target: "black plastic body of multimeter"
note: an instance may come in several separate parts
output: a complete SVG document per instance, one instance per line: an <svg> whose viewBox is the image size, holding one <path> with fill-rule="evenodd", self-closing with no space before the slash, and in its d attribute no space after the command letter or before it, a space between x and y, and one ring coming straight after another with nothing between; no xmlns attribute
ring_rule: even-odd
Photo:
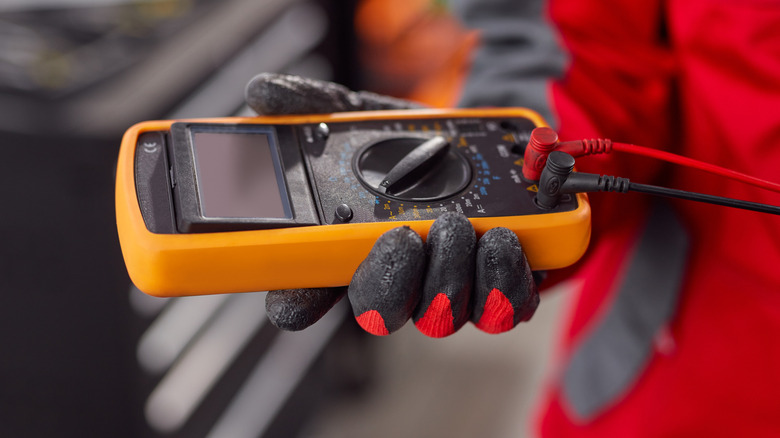
<svg viewBox="0 0 780 438"><path fill-rule="evenodd" d="M534 124L526 119L465 119L457 120L400 120L387 123L369 121L295 126L277 125L174 123L169 132L148 132L139 136L136 158L136 182L144 219L151 231L158 233L185 233L229 231L326 224L435 219L443 211L458 211L470 217L494 217L542 213L533 203L535 184L522 179L518 162ZM405 198L379 193L361 178L360 159L366 157L366 149L382 147L382 142L401 140L418 144L438 133L458 142L449 149L467 169L461 189L448 196L430 199ZM232 150L233 162L229 172L219 172L225 169L224 163L214 163L208 149ZM574 197L567 196L553 212L573 211L578 206ZM268 190L247 190L258 202L249 202L250 197L232 194L238 186L264 188ZM244 137L247 141L228 143L219 139ZM235 180L220 189L218 178ZM144 144L160 144L161 148L151 151ZM260 154L249 153L249 149L260 150ZM208 201L221 204L212 208ZM395 144L383 147L395 150ZM390 157L394 152L380 152Z"/></svg>

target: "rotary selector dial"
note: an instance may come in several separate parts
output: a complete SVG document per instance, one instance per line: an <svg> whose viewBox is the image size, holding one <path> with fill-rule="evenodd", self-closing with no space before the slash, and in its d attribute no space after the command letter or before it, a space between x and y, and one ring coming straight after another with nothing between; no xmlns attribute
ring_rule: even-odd
<svg viewBox="0 0 780 438"><path fill-rule="evenodd" d="M471 181L471 168L467 159L454 150L447 139L441 136L436 136L431 138L401 137L386 139L369 144L356 155L354 163L354 170L361 182L374 193L396 199L412 201L430 201L451 197L463 190Z"/></svg>

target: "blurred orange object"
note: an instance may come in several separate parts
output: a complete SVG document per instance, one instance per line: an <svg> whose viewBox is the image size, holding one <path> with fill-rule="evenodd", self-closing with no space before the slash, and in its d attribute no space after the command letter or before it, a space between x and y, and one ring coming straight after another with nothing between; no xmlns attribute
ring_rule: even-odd
<svg viewBox="0 0 780 438"><path fill-rule="evenodd" d="M476 32L465 30L438 0L408 0L401 2L390 0L364 0L359 3L356 13L356 31L359 41L359 55L364 74L363 81L365 88L380 93L414 100L433 107L453 107L457 101L464 77L468 69L469 56L478 39Z"/></svg>

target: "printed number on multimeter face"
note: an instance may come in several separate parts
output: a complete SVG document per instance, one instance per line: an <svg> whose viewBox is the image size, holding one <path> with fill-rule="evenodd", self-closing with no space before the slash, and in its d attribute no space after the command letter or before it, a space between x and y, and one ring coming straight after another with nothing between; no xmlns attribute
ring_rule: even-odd
<svg viewBox="0 0 780 438"><path fill-rule="evenodd" d="M590 216L584 196L568 196L552 211L541 211L534 203L536 185L522 178L522 152L532 129L543 122L528 110L492 110L488 111L447 111L353 113L351 117L298 117L151 122L133 127L125 137L120 162L117 191L117 211L123 250L135 244L129 242L131 231L123 228L121 217L143 222L131 228L154 245L157 261L165 251L164 236L190 242L198 247L187 252L173 244L183 257L226 257L237 260L248 255L245 248L229 254L236 234L244 236L243 246L255 247L255 251L275 251L283 259L288 252L275 239L284 234L289 235L290 257L331 265L326 259L341 258L340 244L357 255L341 260L348 266L337 282L344 284L378 235L395 226L408 225L424 235L431 221L446 211L460 212L470 218L479 233L493 226L506 226L522 237L523 230L543 227L546 220L553 226L563 218L565 232L575 231L586 247ZM585 247L580 242L557 261L540 256L536 265L555 268L575 261ZM304 281L257 281L257 290L282 284L305 284L309 287L335 285L329 277L318 284L316 278ZM224 278L225 288L183 286L184 294L239 291ZM144 252L136 248L124 251L128 268L133 276L132 260ZM281 273L296 264L294 260L277 267ZM255 262L267 264L272 257L260 256ZM147 262L142 271L158 271ZM320 247L322 240L330 242L331 248ZM318 253L313 257L305 255L307 243L310 252ZM236 275L218 270L211 275ZM535 256L529 247L529 258L533 265ZM224 236L223 243L212 236ZM255 274L264 267L256 265Z"/></svg>

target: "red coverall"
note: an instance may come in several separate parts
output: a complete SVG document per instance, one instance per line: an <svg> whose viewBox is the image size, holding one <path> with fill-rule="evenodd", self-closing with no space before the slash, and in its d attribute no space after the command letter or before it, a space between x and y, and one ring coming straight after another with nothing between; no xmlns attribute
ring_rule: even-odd
<svg viewBox="0 0 780 438"><path fill-rule="evenodd" d="M583 283L572 304L538 423L542 436L780 436L780 217L690 202L660 202L641 195L592 194L594 235L590 250L573 275ZM454 1L466 24L483 29L483 49L476 55L470 83L477 89L494 88L478 94L466 87L464 105L522 105L538 108L557 124L561 140L600 137L664 149L774 181L780 181L780 0L684 0L662 1L591 0L551 0L537 9L548 25L552 22L558 44L569 54L556 78L544 77L544 103L513 90L525 80L538 81L546 69L504 64L512 53L533 46L534 35L501 34L500 28L510 29L508 20L535 12L522 2L508 0ZM634 181L780 205L780 196L717 177L615 152L611 156L579 158L579 170L628 177Z"/></svg>

